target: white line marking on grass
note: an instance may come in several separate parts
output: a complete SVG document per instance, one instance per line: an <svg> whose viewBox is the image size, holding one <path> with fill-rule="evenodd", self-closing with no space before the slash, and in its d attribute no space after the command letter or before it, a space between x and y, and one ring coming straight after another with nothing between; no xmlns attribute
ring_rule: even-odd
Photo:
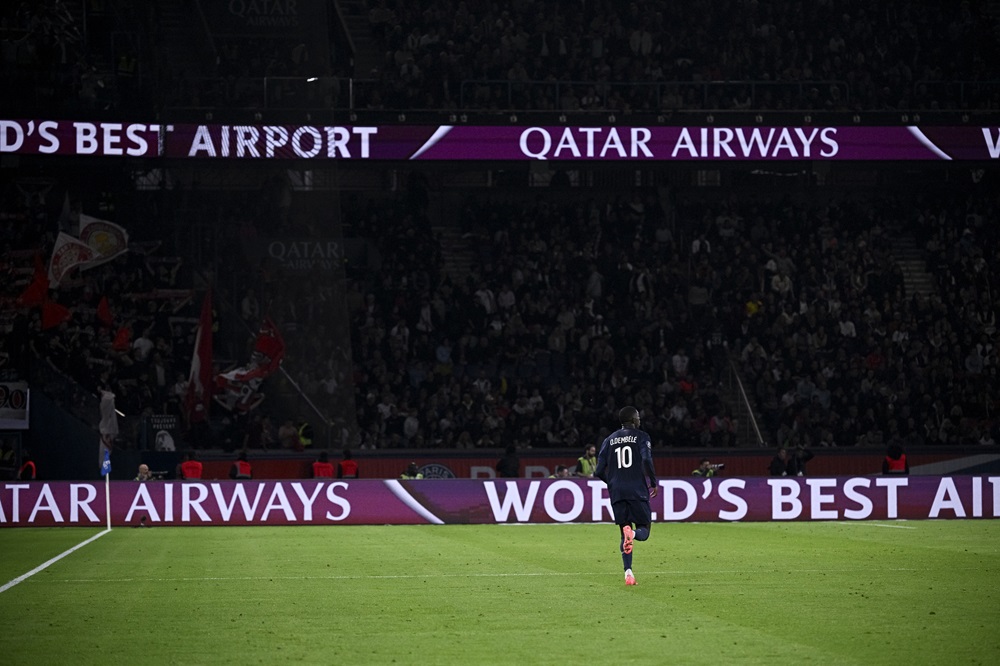
<svg viewBox="0 0 1000 666"><path fill-rule="evenodd" d="M37 582L59 584L74 583L196 582L269 581L284 581L299 580L304 581L375 580L461 578L577 577L589 575L596 576L621 576L621 572L590 572L526 572L520 573L486 572L459 574L453 572L432 574L364 575L294 576L283 575L263 576L221 576L144 578L74 579L52 579ZM825 568L807 569L727 570L676 570L642 571L643 575L697 576L734 574L743 575L775 575L829 573L870 573L874 571L870 566L862 568L836 569ZM906 572L931 571L931 569L899 568L878 569L879 572ZM969 568L968 570L981 570L978 568Z"/></svg>
<svg viewBox="0 0 1000 666"><path fill-rule="evenodd" d="M853 522L847 524L862 525L873 527L877 527L914 530L918 527L901 525L880 523L861 521Z"/></svg>
<svg viewBox="0 0 1000 666"><path fill-rule="evenodd" d="M13 579L0 587L0 594L15 586L37 573L43 570L79 549L85 546L111 531L106 529L76 545L42 564L23 575Z"/></svg>

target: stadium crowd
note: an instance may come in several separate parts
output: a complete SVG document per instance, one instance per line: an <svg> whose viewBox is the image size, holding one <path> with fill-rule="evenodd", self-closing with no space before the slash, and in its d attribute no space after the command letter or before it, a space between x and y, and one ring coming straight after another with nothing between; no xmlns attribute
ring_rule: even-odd
<svg viewBox="0 0 1000 666"><path fill-rule="evenodd" d="M497 4L480 0L440 0L417 4L393 0L366 0L368 33L353 35L358 45L370 44L380 61L371 71L351 71L342 47L331 48L327 62L311 52L307 41L274 33L213 35L210 48L216 57L199 71L180 70L174 62L136 64L143 54L138 37L125 44L122 36L146 35L144 53L166 52L163 10L153 2L141 12L127 3L86 3L83 9L62 0L13 4L0 14L4 85L32 92L18 102L39 108L104 109L145 101L164 107L302 108L308 106L365 109L422 110L533 110L635 112L694 110L830 110L834 111L1000 109L1000 90L992 64L998 60L997 20L990 2L936 0L918 4L897 0L872 5L860 0L806 3L789 0L715 0L696 4L639 0L623 5L608 0L568 3L557 0ZM113 50L94 58L93 45L116 40ZM296 84L294 78L319 78L310 85ZM188 7L194 17L203 12L196 2ZM329 12L329 22L339 21L343 13Z"/></svg>
<svg viewBox="0 0 1000 666"><path fill-rule="evenodd" d="M997 267L997 194L899 185L886 191L806 198L789 189L704 197L693 190L548 188L477 192L446 220L461 229L474 260L470 272L456 270L418 192L344 200L343 218L355 221L351 238L377 250L380 262L347 270L347 279L277 280L274 268L246 249L268 233L319 238L321 221L298 218L297 193L280 181L262 186L259 200L190 190L162 193L163 200L189 198L190 230L217 229L189 247L204 263L197 272L217 288L219 321L236 312L242 323L219 334L220 357L241 362L263 315L272 316L285 337L287 378L270 379L307 397L352 449L575 447L599 440L616 405L635 404L654 440L672 446L727 446L754 441L738 418L732 377L742 380L767 444L821 446L995 443ZM369 108L494 108L643 110L694 108L841 110L992 108L1000 105L996 91L966 99L936 82L987 80L997 53L985 4L935 2L918 9L909 3L716 2L711 11L683 12L676 4L588 2L572 13L560 2L496 4L439 0L428 6L378 0L370 6L370 28L386 57ZM67 408L109 389L127 414L182 414L199 307L183 250L140 235L125 256L77 275L59 288L57 309L17 301L35 280L34 256L48 257L59 229L72 230L73 215L47 197L53 183L23 177L0 190L5 272L2 359L11 376L27 376L34 360L58 374L44 385L54 391L65 377ZM69 92L88 109L95 104L77 22L62 1L22 3L3 12L4 82L29 80L43 105ZM223 413L182 435L187 446L291 446L302 414L270 401L260 411L240 420ZM243 63L242 44L225 43L222 70L237 79L252 67L287 74L308 57L270 49L256 63ZM911 235L924 253L935 288L928 294L909 292L892 250ZM729 91L701 86L715 80L769 81L784 87ZM350 339L332 333L343 302L348 310ZM592 81L586 88L535 86L530 81ZM174 218L150 205L147 231ZM357 427L332 407L354 399ZM799 81L838 82L815 92ZM464 96L462 81L482 81Z"/></svg>
<svg viewBox="0 0 1000 666"><path fill-rule="evenodd" d="M190 269L165 241L131 238L128 253L85 271L74 271L57 285L48 274L49 258L59 232L75 236L79 225L79 202L71 206L65 184L53 179L26 178L13 180L0 190L0 223L4 239L2 304L1 372L13 379L33 378L33 383L86 423L93 423L101 417L96 405L102 391L111 391L116 397L116 405L123 414L181 414L197 316ZM113 210L89 211L106 217L115 217Z"/></svg>
<svg viewBox="0 0 1000 666"><path fill-rule="evenodd" d="M993 79L989 64L996 52L996 41L984 3L935 2L926 4L845 2L800 3L789 0L724 0L696 5L638 0L627 4L603 1L575 4L518 2L502 5L474 0L439 0L428 6L390 0L370 0L370 28L385 52L380 97L386 108L505 108L545 110L776 109L849 110L947 108L951 100L938 98L937 84L944 81ZM711 88L705 95L699 83L723 81L810 82L809 86L773 86L755 92L749 85ZM998 106L997 90L976 98L975 105ZM635 84L670 82L665 89ZM480 81L467 91L460 88L465 81ZM560 87L528 84L574 82Z"/></svg>
<svg viewBox="0 0 1000 666"><path fill-rule="evenodd" d="M953 108L958 98L946 82L995 80L990 64L998 56L994 22L986 3L952 2L923 3L891 2L874 6L863 1L803 3L790 0L721 0L696 5L639 0L624 5L608 1L569 3L556 1L497 4L478 0L443 0L419 5L393 0L369 0L370 28L385 57L375 75L383 82L368 106L398 109L419 108L646 111L693 109L727 109L864 110ZM995 85L968 89L967 107L996 109L1000 104L1000 92ZM756 82L762 85L704 85L710 82Z"/></svg>
<svg viewBox="0 0 1000 666"><path fill-rule="evenodd" d="M367 295L352 300L358 419L369 428L360 446L575 446L598 439L613 404L635 404L642 410L644 427L659 441L675 446L728 446L736 442L732 394L724 390L732 358L760 417L765 438L782 445L831 446L989 442L996 435L995 402L995 294L990 290L997 238L987 221L996 211L996 197L953 198L943 194L908 203L905 194L815 202L760 196L679 200L668 215L652 191L600 202L591 198L524 197L470 202L463 214L478 252L473 272L464 280L437 276L430 253L399 252L416 231L410 224L391 226L381 239L387 254L386 267ZM892 251L897 238L915 234L926 249L938 282L932 294L908 294Z"/></svg>

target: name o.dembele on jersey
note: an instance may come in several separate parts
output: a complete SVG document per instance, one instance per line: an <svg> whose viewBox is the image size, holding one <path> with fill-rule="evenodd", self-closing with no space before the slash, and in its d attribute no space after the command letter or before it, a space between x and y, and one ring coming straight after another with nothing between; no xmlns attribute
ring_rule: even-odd
<svg viewBox="0 0 1000 666"><path fill-rule="evenodd" d="M652 459L650 437L646 432L633 428L622 428L609 435L601 445L595 476L604 480L608 487L611 501L635 499L642 500L649 500L649 488L656 485L655 470Z"/></svg>

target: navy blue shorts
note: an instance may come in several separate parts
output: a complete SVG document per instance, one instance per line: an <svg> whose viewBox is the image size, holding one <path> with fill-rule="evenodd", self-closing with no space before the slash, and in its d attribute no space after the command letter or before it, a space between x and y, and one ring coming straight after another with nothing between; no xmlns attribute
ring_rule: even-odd
<svg viewBox="0 0 1000 666"><path fill-rule="evenodd" d="M650 505L648 500L620 500L612 503L612 509L616 524L620 526L635 524L636 525L651 525L651 512Z"/></svg>

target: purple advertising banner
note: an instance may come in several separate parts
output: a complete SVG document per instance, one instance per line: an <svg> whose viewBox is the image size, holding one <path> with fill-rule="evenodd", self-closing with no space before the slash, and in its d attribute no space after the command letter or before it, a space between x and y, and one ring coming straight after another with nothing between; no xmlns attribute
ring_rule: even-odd
<svg viewBox="0 0 1000 666"><path fill-rule="evenodd" d="M219 159L370 160L476 161L483 160L634 161L776 161L831 160L890 161L937 160L982 161L1000 159L1000 128L961 126L806 126L802 127L652 126L538 126L286 125L159 124L52 120L0 120L0 153Z"/></svg>
<svg viewBox="0 0 1000 666"><path fill-rule="evenodd" d="M225 525L420 524L583 523L614 521L604 482L580 479L496 480L446 479L405 481L385 480L315 481L111 482L111 523L118 526L155 525L221 526ZM775 521L1000 518L1000 476L665 479L659 482L659 495L651 501L654 522ZM105 487L103 483L9 483L0 485L0 527L99 526L106 524Z"/></svg>

